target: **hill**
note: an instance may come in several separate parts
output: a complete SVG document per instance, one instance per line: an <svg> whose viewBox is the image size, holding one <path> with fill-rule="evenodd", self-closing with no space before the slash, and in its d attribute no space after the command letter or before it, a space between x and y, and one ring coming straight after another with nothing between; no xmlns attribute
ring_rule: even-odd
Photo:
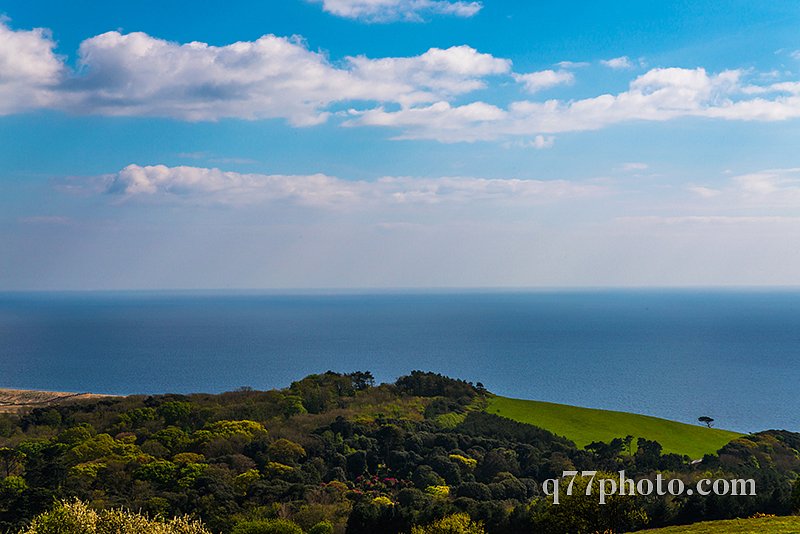
<svg viewBox="0 0 800 534"><path fill-rule="evenodd" d="M749 519L740 519L702 522L689 525L677 526L642 531L640 532L652 534L771 534L795 534L800 532L800 517L794 516L787 517L764 517Z"/></svg>
<svg viewBox="0 0 800 534"><path fill-rule="evenodd" d="M520 422L534 425L570 439L581 448L594 441L602 441L607 442L614 438L630 435L657 441L662 445L665 453L676 453L698 459L707 454L713 454L727 443L742 435L735 432L692 425L649 416L630 413L586 408L538 401L515 399L499 396L491 396L485 411Z"/></svg>
<svg viewBox="0 0 800 534"><path fill-rule="evenodd" d="M800 506L800 433L769 431L738 437L696 466L687 455L666 454L650 440L632 454L618 444L579 449L573 442L546 429L491 413L492 409L529 419L545 414L602 438L597 429L627 434L621 421L645 427L645 435L668 444L681 431L689 432L677 444L702 443L701 437L718 436L720 432L641 416L553 405L498 398L475 384L433 373L415 370L392 383L376 384L368 370L344 374L328 371L294 381L285 388L262 392L247 388L220 394L175 394L90 398L51 403L58 396L26 397L27 406L14 414L0 413L0 533L52 533L72 514L106 532L108 523L138 524L125 532L169 532L160 518L181 518L188 514L213 533L274 532L372 534L437 533L458 524L475 533L548 532L552 534L637 531L646 527L761 514L786 515ZM711 472L715 478L753 479L759 492L744 499L737 495L633 498L614 495L605 506L581 491L556 506L541 490L546 482L567 470L624 471L629 479L652 478L654 472L668 472L690 484ZM554 427L581 443L587 440L563 427Z"/></svg>

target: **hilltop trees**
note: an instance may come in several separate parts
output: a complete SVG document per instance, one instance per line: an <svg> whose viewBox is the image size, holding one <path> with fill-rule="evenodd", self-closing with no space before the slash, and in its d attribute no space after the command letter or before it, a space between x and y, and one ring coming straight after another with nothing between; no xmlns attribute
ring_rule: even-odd
<svg viewBox="0 0 800 534"><path fill-rule="evenodd" d="M704 424L706 424L706 426L710 428L711 427L714 420L713 418L706 416L702 416L698 418L698 421Z"/></svg>

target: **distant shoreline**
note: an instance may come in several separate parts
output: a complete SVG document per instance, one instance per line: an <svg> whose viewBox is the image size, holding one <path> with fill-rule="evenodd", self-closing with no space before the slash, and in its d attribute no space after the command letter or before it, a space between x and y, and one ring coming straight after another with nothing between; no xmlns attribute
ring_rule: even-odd
<svg viewBox="0 0 800 534"><path fill-rule="evenodd" d="M12 414L19 413L26 410L75 400L94 399L106 397L111 397L114 395L97 394L86 392L81 393L73 392L64 392L24 389L0 388L0 413Z"/></svg>

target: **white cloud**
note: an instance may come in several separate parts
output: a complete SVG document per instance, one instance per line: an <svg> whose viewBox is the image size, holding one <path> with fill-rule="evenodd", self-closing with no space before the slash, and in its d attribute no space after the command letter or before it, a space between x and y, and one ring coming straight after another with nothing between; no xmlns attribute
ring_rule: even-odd
<svg viewBox="0 0 800 534"><path fill-rule="evenodd" d="M555 136L537 135L531 139L516 139L503 142L502 145L505 148L532 148L538 150L548 149L553 147L555 143Z"/></svg>
<svg viewBox="0 0 800 534"><path fill-rule="evenodd" d="M562 69L569 69L588 67L591 63L587 62L563 61L554 64L558 67Z"/></svg>
<svg viewBox="0 0 800 534"><path fill-rule="evenodd" d="M646 170L650 167L648 164L641 162L627 162L622 165L622 170L627 171L641 171Z"/></svg>
<svg viewBox="0 0 800 534"><path fill-rule="evenodd" d="M371 59L361 56L347 58L349 72L353 78L372 90L382 85L396 92L379 99L389 101L393 100L405 105L423 102L430 102L440 98L465 93L486 87L483 77L508 73L512 65L509 60L496 58L489 54L480 53L468 46L455 46L447 49L432 48L423 54L416 57Z"/></svg>
<svg viewBox="0 0 800 534"><path fill-rule="evenodd" d="M691 192L700 197L705 198L713 198L718 196L723 193L719 190L714 188L703 186L698 186L694 185L686 188Z"/></svg>
<svg viewBox="0 0 800 534"><path fill-rule="evenodd" d="M218 169L185 166L169 167L162 165L145 166L129 165L119 172L109 177L106 191L111 194L118 194L128 198L141 197L181 199L215 203L236 204L245 204L279 200L289 200L301 205L331 206L343 203L349 203L360 197L359 182L348 184L324 174L302 175L279 175L245 174L222 171Z"/></svg>
<svg viewBox="0 0 800 534"><path fill-rule="evenodd" d="M380 126L398 129L397 139L430 139L447 142L543 137L562 132L595 130L626 121L666 121L688 116L741 121L779 121L800 117L800 80L768 81L738 69L709 74L705 69L655 68L631 80L627 91L576 100L519 100L504 107L488 102L466 100L464 94L487 87L490 77L511 75L511 61L480 52L468 46L433 48L417 56L374 58L351 56L333 62L322 52L312 50L298 37L264 36L254 41L215 46L200 42L181 44L158 39L147 34L110 32L86 40L80 45L77 72L71 71L53 51L55 44L45 30L16 31L0 20L0 115L51 107L76 113L116 116L152 116L194 121L236 118L251 120L281 118L298 127L320 124L348 105L354 109L339 113L345 126ZM573 82L573 73L562 69L512 75L531 92Z"/></svg>
<svg viewBox="0 0 800 534"><path fill-rule="evenodd" d="M605 66L612 69L616 70L620 70L633 68L633 64L628 56L623 56L605 60L601 60L600 63Z"/></svg>
<svg viewBox="0 0 800 534"><path fill-rule="evenodd" d="M732 185L728 190L749 203L764 204L771 206L800 206L800 168L789 168L785 169L771 169L742 175L732 178Z"/></svg>
<svg viewBox="0 0 800 534"><path fill-rule="evenodd" d="M285 118L298 127L324 122L330 114L325 109L334 102L362 100L408 104L430 102L484 87L481 77L508 72L511 62L462 46L430 50L416 57L371 59L362 56L345 58L341 67L333 66L322 53L310 51L300 39L267 35L253 42L240 42L220 47L195 42L182 45L154 38L146 34L110 32L84 41L80 48L80 63L83 73L71 98L70 107L100 114L164 116L188 120L214 120L225 117L250 119Z"/></svg>
<svg viewBox="0 0 800 534"><path fill-rule="evenodd" d="M545 149L554 147L555 137L553 136L548 136L538 135L530 142L530 146L536 149Z"/></svg>
<svg viewBox="0 0 800 534"><path fill-rule="evenodd" d="M380 108L364 111L350 110L351 119L343 123L346 126L379 126L399 128L404 132L396 139L433 139L442 142L474 141L497 137L484 131L484 126L491 123L502 123L508 116L508 112L490 104L479 102L458 106L452 106L447 102L441 101L427 106L415 107L392 112Z"/></svg>
<svg viewBox="0 0 800 534"><path fill-rule="evenodd" d="M236 117L250 119L286 117L295 125L308 125L324 121L327 115L319 110L334 100L333 95L353 90L347 73L331 67L322 55L307 50L301 41L268 35L253 42L242 42L220 47L194 42L182 45L154 38L144 33L121 34L117 32L109 32L84 41L79 50L82 75L77 82L69 106L90 113L109 115L134 115L165 116L188 120L213 120L223 117Z"/></svg>
<svg viewBox="0 0 800 534"><path fill-rule="evenodd" d="M723 185L713 186L693 184L687 187L689 192L710 203L706 205L732 210L741 209L751 210L768 209L795 209L800 208L800 168L786 168L784 169L770 169L734 176Z"/></svg>
<svg viewBox="0 0 800 534"><path fill-rule="evenodd" d="M561 85L570 85L574 83L575 79L574 74L568 71L562 70L557 71L553 70L545 70L524 74L514 74L514 79L518 82L524 85L525 89L530 93L535 93L542 90Z"/></svg>
<svg viewBox="0 0 800 534"><path fill-rule="evenodd" d="M479 52L468 46L454 46L447 49L432 48L419 56L370 59L364 56L346 57L335 65L323 53L310 50L300 38L266 35L254 41L215 46L200 42L178 43L162 40L140 32L125 34L113 31L84 40L79 47L78 72L72 73L53 52L54 43L45 30L13 31L0 20L0 115L47 107L64 109L72 112L118 116L156 116L195 121L229 118L255 119L284 118L297 127L323 123L330 115L329 106L342 102L367 101L408 105L434 102L485 87L484 77L510 72L511 61Z"/></svg>
<svg viewBox="0 0 800 534"><path fill-rule="evenodd" d="M324 11L342 17L370 22L386 22L401 20L418 22L423 20L428 15L448 15L467 18L476 15L482 8L482 3L477 1L445 0L310 0L316 3L322 3Z"/></svg>
<svg viewBox="0 0 800 534"><path fill-rule="evenodd" d="M303 206L330 208L364 208L372 206L459 203L478 201L500 201L534 203L550 202L564 198L585 197L604 193L604 187L589 183L575 183L563 180L490 179L467 177L417 178L411 177L385 177L372 181L350 181L322 174L304 175L284 175L244 174L216 169L184 166L172 167L161 165L148 166L130 165L107 178L106 192L124 198L148 198L156 200L180 200L202 203L247 204L281 201Z"/></svg>
<svg viewBox="0 0 800 534"><path fill-rule="evenodd" d="M433 139L444 142L491 140L503 137L594 130L618 123L632 121L665 121L685 117L704 117L731 120L777 121L800 117L800 84L790 83L773 84L767 88L771 98L748 98L742 91L742 72L734 69L711 75L703 69L657 68L635 78L627 91L573 101L549 100L542 102L528 100L513 102L505 109L477 101L460 107L442 103L392 111L379 108L357 114L346 125L378 125L400 127L404 131L398 138Z"/></svg>
<svg viewBox="0 0 800 534"><path fill-rule="evenodd" d="M15 31L10 29L2 18L0 18L0 116L53 105L57 97L55 90L63 75L64 69L62 61L53 51L55 44L47 30L39 28L28 31Z"/></svg>

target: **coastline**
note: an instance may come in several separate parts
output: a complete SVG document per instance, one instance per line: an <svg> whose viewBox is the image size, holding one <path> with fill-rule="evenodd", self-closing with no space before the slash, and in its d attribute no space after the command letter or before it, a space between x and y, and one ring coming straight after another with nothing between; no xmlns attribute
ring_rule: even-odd
<svg viewBox="0 0 800 534"><path fill-rule="evenodd" d="M78 400L102 398L111 396L113 395L97 394L86 392L63 392L27 389L0 388L0 414L15 414L29 409Z"/></svg>

